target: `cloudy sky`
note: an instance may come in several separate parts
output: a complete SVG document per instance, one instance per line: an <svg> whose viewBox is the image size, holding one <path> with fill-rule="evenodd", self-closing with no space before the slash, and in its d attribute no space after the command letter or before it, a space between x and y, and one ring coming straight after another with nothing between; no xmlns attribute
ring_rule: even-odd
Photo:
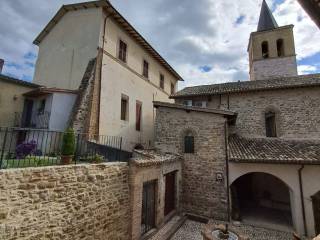
<svg viewBox="0 0 320 240"><path fill-rule="evenodd" d="M248 80L248 57L246 51L250 32L256 30L262 0L244 0L238 1L228 0L110 0L113 4L122 14L160 53L180 74L186 81L180 85L180 89L185 86L243 80ZM0 57L6 60L3 74L8 75L29 81L33 80L34 66L38 49L32 43L37 35L53 16L62 4L81 2L77 0L0 0ZM320 72L320 31L307 15L296 0L267 0L279 25L295 24L294 30L297 56L300 74Z"/></svg>

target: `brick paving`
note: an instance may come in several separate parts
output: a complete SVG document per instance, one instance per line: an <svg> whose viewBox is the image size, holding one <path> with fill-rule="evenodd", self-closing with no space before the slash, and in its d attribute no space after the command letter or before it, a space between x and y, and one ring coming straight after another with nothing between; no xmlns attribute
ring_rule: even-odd
<svg viewBox="0 0 320 240"><path fill-rule="evenodd" d="M238 226L234 226L235 229L239 229L244 235L248 236L250 240L292 240L292 233L288 232L274 230L246 225L242 225ZM172 240L202 240L201 231L202 228L205 224L189 220L188 219L174 235L171 239ZM212 221L217 224L223 223L224 222Z"/></svg>

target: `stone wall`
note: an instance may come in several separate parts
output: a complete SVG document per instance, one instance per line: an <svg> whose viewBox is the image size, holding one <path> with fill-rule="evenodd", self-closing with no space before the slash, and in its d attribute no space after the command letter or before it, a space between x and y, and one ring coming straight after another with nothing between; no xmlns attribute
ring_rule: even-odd
<svg viewBox="0 0 320 240"><path fill-rule="evenodd" d="M290 57L273 58L254 61L253 60L252 67L252 68L250 72L250 79L253 80L260 80L269 79L273 77L284 77L297 76L298 73L297 70L296 56L292 56Z"/></svg>
<svg viewBox="0 0 320 240"><path fill-rule="evenodd" d="M156 148L166 152L171 152L183 154L182 173L182 187L181 206L184 211L191 214L227 220L227 193L226 172L225 133L224 126L226 119L221 115L210 113L196 112L192 111L188 112L184 110L162 107L158 107L156 115L156 124L155 128L156 138ZM195 139L195 154L184 154L183 148L184 144L184 137L187 131L193 132ZM223 178L222 183L216 180L216 174L221 174Z"/></svg>
<svg viewBox="0 0 320 240"><path fill-rule="evenodd" d="M265 124L265 113L271 110L276 112L276 124L278 137L296 139L311 139L309 138L319 139L320 133L320 87L306 87L304 88L258 91L253 92L233 93L221 95L221 100L219 96L212 96L209 101L208 97L186 98L191 100L206 101L208 102L208 108L217 108L228 109L237 113L236 125L234 129L237 134L248 137L266 137ZM182 104L184 99L177 99L176 102Z"/></svg>
<svg viewBox="0 0 320 240"><path fill-rule="evenodd" d="M277 136L283 138L293 138L300 139L305 138L309 139L312 138L319 139L320 133L320 87L316 87L312 88L306 88L255 92L229 95L229 109L238 113L235 132L243 136L254 137L266 137L265 124L265 113L271 110L276 112L276 118ZM228 105L227 96L224 96L222 102L222 107L227 109Z"/></svg>
<svg viewBox="0 0 320 240"><path fill-rule="evenodd" d="M21 240L32 239L104 239L129 239L129 220L130 209L128 175L128 167L126 163L115 163L113 164L85 165L75 165L7 170L0 170L0 240L10 240L17 239Z"/></svg>

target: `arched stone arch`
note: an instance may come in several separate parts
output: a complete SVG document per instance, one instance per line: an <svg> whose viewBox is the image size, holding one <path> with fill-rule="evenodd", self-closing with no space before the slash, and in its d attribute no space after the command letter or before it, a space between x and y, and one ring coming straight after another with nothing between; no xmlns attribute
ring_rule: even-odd
<svg viewBox="0 0 320 240"><path fill-rule="evenodd" d="M269 170L271 171L253 170L249 170L245 172L244 173L240 172L235 176L234 176L230 179L229 180L229 186L230 186L238 179L243 176L248 175L246 174L258 173L267 174L272 176L278 179L282 182L292 191L294 188L294 187L289 180L283 178L283 175L274 171Z"/></svg>
<svg viewBox="0 0 320 240"><path fill-rule="evenodd" d="M230 185L231 206L232 219L246 222L249 224L255 224L256 222L260 222L261 226L267 227L271 224L292 229L294 225L292 199L293 191L289 185L282 178L269 173L258 171L253 171L242 174L233 180Z"/></svg>
<svg viewBox="0 0 320 240"><path fill-rule="evenodd" d="M288 189L292 191L293 190L291 186L283 179L282 180L281 176L277 176L276 174L270 173L266 171L250 171L248 172L243 174L239 176L231 181L230 182L229 184L230 186L235 182L242 177L255 173L257 173L269 175L277 179L282 182L282 183L288 187Z"/></svg>

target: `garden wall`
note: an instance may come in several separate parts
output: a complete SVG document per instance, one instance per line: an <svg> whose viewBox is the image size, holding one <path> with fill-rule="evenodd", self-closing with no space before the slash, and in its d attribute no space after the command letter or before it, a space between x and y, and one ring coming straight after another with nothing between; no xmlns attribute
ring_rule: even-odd
<svg viewBox="0 0 320 240"><path fill-rule="evenodd" d="M74 165L4 170L0 170L0 240L10 240L17 239L21 240L32 239L62 239L66 240L73 239L114 239L125 240L129 239L129 217L130 210L128 176L128 167L126 163L109 163L96 165Z"/></svg>

